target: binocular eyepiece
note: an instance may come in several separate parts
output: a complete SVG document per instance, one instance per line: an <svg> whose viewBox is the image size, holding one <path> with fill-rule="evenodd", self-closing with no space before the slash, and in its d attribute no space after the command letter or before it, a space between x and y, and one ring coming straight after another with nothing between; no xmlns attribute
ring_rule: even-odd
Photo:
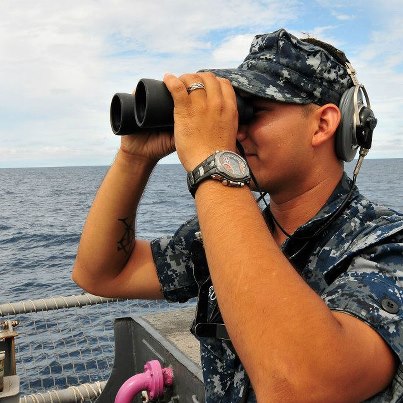
<svg viewBox="0 0 403 403"><path fill-rule="evenodd" d="M138 83L136 89L135 94L118 93L113 96L110 109L110 121L112 129L115 135L120 135L135 134L143 129L152 130L172 130L174 123L173 111L174 107L173 100L165 84L161 81L150 79L141 79ZM252 105L239 95L236 94L239 122L244 123L248 122L253 116L253 110Z"/></svg>

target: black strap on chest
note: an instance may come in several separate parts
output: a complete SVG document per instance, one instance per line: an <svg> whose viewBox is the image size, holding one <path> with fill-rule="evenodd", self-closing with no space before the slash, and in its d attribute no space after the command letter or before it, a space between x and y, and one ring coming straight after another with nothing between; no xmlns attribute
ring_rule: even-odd
<svg viewBox="0 0 403 403"><path fill-rule="evenodd" d="M212 311L209 314L208 304L211 297L212 283L211 283L210 275L207 280L201 284L199 284L199 288L198 299L195 318L190 331L196 336L201 337L212 337L224 340L230 340L229 336L220 314L217 301L214 299Z"/></svg>
<svg viewBox="0 0 403 403"><path fill-rule="evenodd" d="M190 330L195 336L202 337L212 337L224 340L230 340L230 339L220 313L217 301L214 294L212 283L206 260L204 249L201 241L195 240L192 245L192 254L194 266L194 270L193 274L198 286L198 299L195 318ZM209 300L211 300L210 304L211 306L209 310Z"/></svg>

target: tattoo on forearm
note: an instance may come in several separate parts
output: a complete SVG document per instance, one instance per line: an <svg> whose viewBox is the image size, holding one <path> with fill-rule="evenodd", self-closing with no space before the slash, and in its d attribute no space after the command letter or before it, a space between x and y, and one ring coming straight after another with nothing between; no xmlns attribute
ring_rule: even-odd
<svg viewBox="0 0 403 403"><path fill-rule="evenodd" d="M118 251L122 250L128 256L131 252L133 247L134 233L134 226L133 224L129 222L129 217L127 217L125 218L118 219L118 221L122 222L124 226L124 233L122 237L117 243L117 247Z"/></svg>

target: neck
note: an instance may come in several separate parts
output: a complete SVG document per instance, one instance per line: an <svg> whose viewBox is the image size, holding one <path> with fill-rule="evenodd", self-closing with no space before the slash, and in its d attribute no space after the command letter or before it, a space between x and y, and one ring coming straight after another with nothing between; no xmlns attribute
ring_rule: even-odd
<svg viewBox="0 0 403 403"><path fill-rule="evenodd" d="M334 190L341 178L342 172L338 175L334 175L323 179L308 187L301 193L292 195L292 197L285 198L278 195L271 196L270 201L270 208L276 222L281 225L282 229L275 223L275 228L273 236L280 246L288 237L282 230L283 229L287 234L293 234L295 230L315 216L324 205Z"/></svg>

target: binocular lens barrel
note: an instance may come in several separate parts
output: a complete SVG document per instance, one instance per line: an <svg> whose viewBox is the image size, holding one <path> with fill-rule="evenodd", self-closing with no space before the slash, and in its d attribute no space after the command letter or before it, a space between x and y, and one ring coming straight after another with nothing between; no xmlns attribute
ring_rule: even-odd
<svg viewBox="0 0 403 403"><path fill-rule="evenodd" d="M161 81L150 79L141 79L138 83L136 88L135 95L123 93L118 93L113 96L110 109L110 122L114 134L119 135L135 134L145 129L152 130L172 130L174 123L173 113L174 107L173 100L165 84ZM240 123L246 123L253 117L253 107L243 98L237 94L237 103L239 119Z"/></svg>
<svg viewBox="0 0 403 403"><path fill-rule="evenodd" d="M124 93L118 93L113 96L110 109L110 121L113 133L117 135L121 135L133 133L138 132L139 128L136 121L134 112L135 104L135 100L133 95Z"/></svg>
<svg viewBox="0 0 403 403"><path fill-rule="evenodd" d="M135 93L135 113L136 121L139 127L148 128L154 128L173 127L174 121L173 115L174 107L173 100L165 84L161 81L150 79L141 79L137 85Z"/></svg>

